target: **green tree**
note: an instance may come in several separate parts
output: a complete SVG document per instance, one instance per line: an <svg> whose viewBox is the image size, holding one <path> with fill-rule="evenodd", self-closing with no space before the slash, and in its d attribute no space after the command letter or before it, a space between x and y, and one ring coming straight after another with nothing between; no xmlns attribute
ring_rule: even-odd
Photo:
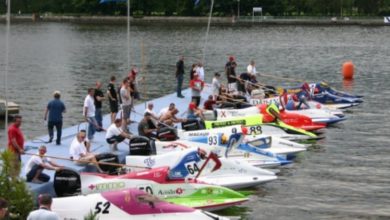
<svg viewBox="0 0 390 220"><path fill-rule="evenodd" d="M18 219L26 219L30 211L33 210L33 201L31 193L28 190L26 186L25 181L18 177L12 178L10 174L21 171L19 167L12 166L15 155L11 152L7 150L2 152L0 156L0 163L2 163L0 174L0 197L6 198L9 202L10 206L8 207L10 212L19 215Z"/></svg>

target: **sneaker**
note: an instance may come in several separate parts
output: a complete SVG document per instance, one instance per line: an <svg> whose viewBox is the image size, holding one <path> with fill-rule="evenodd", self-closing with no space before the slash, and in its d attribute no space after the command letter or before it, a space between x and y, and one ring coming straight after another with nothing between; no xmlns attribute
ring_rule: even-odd
<svg viewBox="0 0 390 220"><path fill-rule="evenodd" d="M61 145L61 143L59 142L57 142L56 145Z"/></svg>
<svg viewBox="0 0 390 220"><path fill-rule="evenodd" d="M51 143L53 139L51 138L50 138L47 143Z"/></svg>
<svg viewBox="0 0 390 220"><path fill-rule="evenodd" d="M176 97L182 98L185 98L185 96L181 95Z"/></svg>

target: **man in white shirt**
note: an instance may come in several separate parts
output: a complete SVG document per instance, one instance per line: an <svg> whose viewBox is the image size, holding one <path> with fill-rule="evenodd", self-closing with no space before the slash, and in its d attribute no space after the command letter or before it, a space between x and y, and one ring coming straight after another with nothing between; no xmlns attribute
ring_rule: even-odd
<svg viewBox="0 0 390 220"><path fill-rule="evenodd" d="M93 163L95 165L99 172L103 172L99 166L97 161L96 159L96 155L90 152L89 147L90 149L90 144L88 140L87 138L86 140L86 131L84 130L80 130L80 131L73 140L71 144L69 152L72 160L78 165L85 165L89 163Z"/></svg>
<svg viewBox="0 0 390 220"><path fill-rule="evenodd" d="M121 128L122 124L122 120L120 119L115 119L114 123L110 125L108 129L107 128L106 139L107 143L111 145L112 149L112 150L116 151L117 149L117 144L121 142L126 138L130 139L131 137L131 135L127 133L124 132Z"/></svg>
<svg viewBox="0 0 390 220"><path fill-rule="evenodd" d="M219 80L220 79L220 75L217 71L214 75L212 82L212 88L213 100L216 101L218 96L219 96L221 87L222 86Z"/></svg>
<svg viewBox="0 0 390 220"><path fill-rule="evenodd" d="M92 140L97 127L97 122L95 116L95 112L96 110L94 102L94 92L95 92L94 88L89 88L88 90L88 94L85 99L84 101L83 110L83 114L86 122L87 121L89 123L88 130L88 139L91 140Z"/></svg>
<svg viewBox="0 0 390 220"><path fill-rule="evenodd" d="M204 81L204 78L205 76L203 64L200 62L199 62L197 66L196 71L200 80Z"/></svg>
<svg viewBox="0 0 390 220"><path fill-rule="evenodd" d="M38 196L39 204L39 209L31 212L30 213L27 218L27 220L60 220L60 218L56 212L51 211L52 197L48 194L42 194Z"/></svg>
<svg viewBox="0 0 390 220"><path fill-rule="evenodd" d="M49 158L45 157L45 153L47 152L46 146L42 145L43 146L40 146L38 151L38 155L34 155L30 158L25 167L25 171L27 180L27 182L40 183L47 182L50 180L50 176L46 174L42 173L44 169L54 170L56 171L64 167L59 165L58 165Z"/></svg>
<svg viewBox="0 0 390 220"><path fill-rule="evenodd" d="M250 63L247 67L247 73L252 75L256 75L257 73L255 65L255 61L253 60L252 59Z"/></svg>

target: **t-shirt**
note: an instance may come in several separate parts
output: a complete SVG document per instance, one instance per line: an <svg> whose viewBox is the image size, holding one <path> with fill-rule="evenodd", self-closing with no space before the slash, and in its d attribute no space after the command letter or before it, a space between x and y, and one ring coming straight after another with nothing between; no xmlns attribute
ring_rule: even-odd
<svg viewBox="0 0 390 220"><path fill-rule="evenodd" d="M131 105L132 101L131 103L131 98L129 92L125 87L121 87L120 92L121 99L122 101L122 105L125 106Z"/></svg>
<svg viewBox="0 0 390 220"><path fill-rule="evenodd" d="M119 136L122 132L121 128L117 127L115 123L111 124L108 128L106 132L106 136L105 137L106 139L111 138L115 136Z"/></svg>
<svg viewBox="0 0 390 220"><path fill-rule="evenodd" d="M48 103L47 108L49 110L48 119L49 122L61 122L62 120L62 114L65 110L66 109L64 104L61 100L57 99L54 99Z"/></svg>
<svg viewBox="0 0 390 220"><path fill-rule="evenodd" d="M192 88L191 91L192 96L199 97L201 92L199 92L203 89L204 85L204 82L202 80L198 79L194 79L190 81L190 87ZM196 88L200 90L200 91L193 89Z"/></svg>
<svg viewBox="0 0 390 220"><path fill-rule="evenodd" d="M249 64L247 67L247 73L254 75L257 73L256 68L256 67Z"/></svg>
<svg viewBox="0 0 390 220"><path fill-rule="evenodd" d="M8 146L10 146L9 150L10 150L15 153L17 152L13 145L12 147L11 141L14 137L16 141L16 142L20 148L24 149L24 139L23 134L19 127L15 126L15 124L13 124L9 126L8 133Z"/></svg>
<svg viewBox="0 0 390 220"><path fill-rule="evenodd" d="M43 208L33 211L28 215L27 220L60 220L60 218L57 213L54 212L46 209L42 209Z"/></svg>
<svg viewBox="0 0 390 220"><path fill-rule="evenodd" d="M117 94L115 89L115 85L114 84L110 82L107 87L107 91L110 93L111 97L117 100ZM112 100L110 99L110 101L114 101Z"/></svg>
<svg viewBox="0 0 390 220"><path fill-rule="evenodd" d="M95 115L95 111L96 111L94 103L94 99L91 95L87 95L84 101L83 115L87 115L87 117L94 117ZM85 107L89 108L87 110L87 114L85 114Z"/></svg>
<svg viewBox="0 0 390 220"><path fill-rule="evenodd" d="M213 105L217 104L216 103L216 101L212 100L206 100L208 101L204 102L204 109L209 110L213 110Z"/></svg>
<svg viewBox="0 0 390 220"><path fill-rule="evenodd" d="M94 103L96 108L102 108L102 101L98 101L97 98L98 97L99 97L103 98L104 96L103 92L99 89L95 89L94 99Z"/></svg>
<svg viewBox="0 0 390 220"><path fill-rule="evenodd" d="M32 169L34 165L39 165L43 163L49 163L51 161L50 158L44 157L46 156L41 157L37 155L33 155L29 160L26 165L25 168L25 173L27 174ZM37 154L39 154L38 152Z"/></svg>
<svg viewBox="0 0 390 220"><path fill-rule="evenodd" d="M219 95L219 92L221 85L218 79L214 77L212 81L212 91L213 95Z"/></svg>
<svg viewBox="0 0 390 220"><path fill-rule="evenodd" d="M83 142L80 143L77 138L78 137L75 137L72 142L70 148L69 153L71 157L73 157L74 160L79 160L80 158L80 154L86 154L87 152L85 145L85 143ZM87 139L86 140L87 142Z"/></svg>
<svg viewBox="0 0 390 220"><path fill-rule="evenodd" d="M147 134L143 131L149 129L150 129L150 127L148 121L143 119L144 120L141 120L138 126L138 132L139 136L145 136L147 137L151 135L149 134Z"/></svg>

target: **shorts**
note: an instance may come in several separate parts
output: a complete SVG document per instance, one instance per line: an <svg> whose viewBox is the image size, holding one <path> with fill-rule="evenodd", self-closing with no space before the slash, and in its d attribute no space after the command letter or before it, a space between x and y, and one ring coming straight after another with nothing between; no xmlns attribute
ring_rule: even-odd
<svg viewBox="0 0 390 220"><path fill-rule="evenodd" d="M124 105L123 107L122 105L123 115L123 119L125 119L125 120L130 118L131 108L132 110L132 105Z"/></svg>
<svg viewBox="0 0 390 220"><path fill-rule="evenodd" d="M110 111L113 113L117 113L118 111L118 102L116 101L110 101L109 103L110 107Z"/></svg>

